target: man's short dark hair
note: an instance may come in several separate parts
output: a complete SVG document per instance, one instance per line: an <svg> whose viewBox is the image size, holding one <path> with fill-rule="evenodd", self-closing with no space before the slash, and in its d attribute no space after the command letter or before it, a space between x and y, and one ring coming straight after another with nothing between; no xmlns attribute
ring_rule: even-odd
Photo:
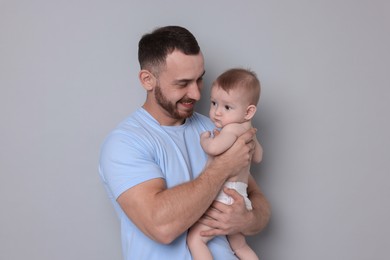
<svg viewBox="0 0 390 260"><path fill-rule="evenodd" d="M185 28L178 26L164 26L156 29L150 33L143 35L139 42L138 57L141 69L146 69L152 72L157 72L160 66L165 64L167 55L176 50L180 51L187 55L196 55L200 53L200 48L196 39L192 33Z"/></svg>

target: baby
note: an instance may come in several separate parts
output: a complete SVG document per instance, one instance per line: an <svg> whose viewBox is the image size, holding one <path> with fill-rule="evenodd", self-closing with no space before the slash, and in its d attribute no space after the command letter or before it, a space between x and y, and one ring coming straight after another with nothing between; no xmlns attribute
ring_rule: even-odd
<svg viewBox="0 0 390 260"><path fill-rule="evenodd" d="M260 95L260 83L255 73L248 70L235 68L226 71L217 78L214 82L211 89L211 106L209 114L211 120L220 131L213 136L210 132L201 133L201 145L205 152L210 156L215 156L224 152L235 142L237 138L252 127L251 121L256 111ZM210 228L205 225L197 222L190 230L187 239L188 245L194 260L205 260L213 258L207 246L207 242L214 237L201 237L200 232ZM248 245L243 234L239 233L227 236L232 249L239 259L250 260L259 259L254 252ZM234 189L244 197L247 210L252 210L252 205L247 195L247 185L250 172L250 165L246 169L241 172L235 177L227 180L224 187ZM255 150L252 158L252 162L259 163L262 159L263 150L256 138L255 143ZM229 205L233 204L233 199L221 190L216 200Z"/></svg>

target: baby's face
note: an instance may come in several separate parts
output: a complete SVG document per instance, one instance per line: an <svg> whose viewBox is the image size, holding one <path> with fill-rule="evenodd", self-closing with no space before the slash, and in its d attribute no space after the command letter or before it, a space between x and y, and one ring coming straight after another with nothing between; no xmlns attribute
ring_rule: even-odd
<svg viewBox="0 0 390 260"><path fill-rule="evenodd" d="M247 101L248 99L246 95L242 90L236 89L230 90L229 93L217 86L213 86L211 92L211 105L209 113L209 117L214 123L216 127L221 128L230 123L241 123L246 121L245 116L247 112L247 108L249 105Z"/></svg>

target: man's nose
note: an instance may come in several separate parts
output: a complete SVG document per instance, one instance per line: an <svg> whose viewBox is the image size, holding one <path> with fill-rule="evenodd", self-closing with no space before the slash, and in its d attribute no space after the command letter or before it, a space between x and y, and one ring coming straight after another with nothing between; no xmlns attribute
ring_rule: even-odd
<svg viewBox="0 0 390 260"><path fill-rule="evenodd" d="M188 97L197 101L200 100L201 95L200 91L200 87L197 82L193 82L195 83L192 83L189 89L188 96Z"/></svg>

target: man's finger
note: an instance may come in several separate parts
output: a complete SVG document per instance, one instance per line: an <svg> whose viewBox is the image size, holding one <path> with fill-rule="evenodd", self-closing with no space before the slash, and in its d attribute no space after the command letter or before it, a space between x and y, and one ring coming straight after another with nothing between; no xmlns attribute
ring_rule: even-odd
<svg viewBox="0 0 390 260"><path fill-rule="evenodd" d="M225 187L224 188L224 192L229 196L233 198L234 202L238 201L239 200L243 200L243 199L242 195L235 190L236 189L232 189Z"/></svg>
<svg viewBox="0 0 390 260"><path fill-rule="evenodd" d="M257 131L257 129L255 128L251 128L240 137L244 138L246 144L247 144L253 141L253 139Z"/></svg>
<svg viewBox="0 0 390 260"><path fill-rule="evenodd" d="M225 231L220 229L209 229L211 230L202 231L201 230L200 235L205 237L214 236L226 235L229 234Z"/></svg>

